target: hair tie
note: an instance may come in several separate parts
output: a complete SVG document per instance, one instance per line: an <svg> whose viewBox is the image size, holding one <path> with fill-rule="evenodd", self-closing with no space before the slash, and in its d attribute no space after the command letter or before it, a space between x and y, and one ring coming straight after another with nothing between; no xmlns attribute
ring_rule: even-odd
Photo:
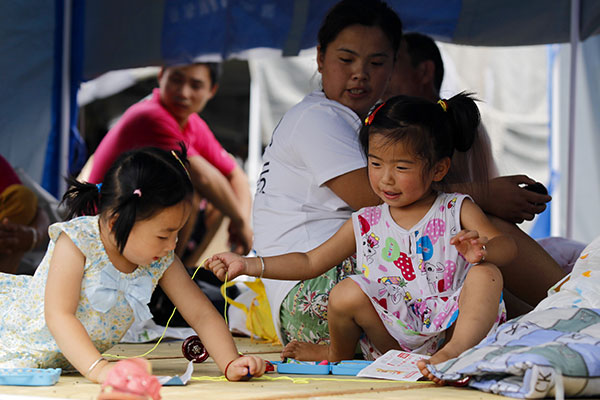
<svg viewBox="0 0 600 400"><path fill-rule="evenodd" d="M447 102L445 100L440 99L437 103L441 106L444 112L447 112L447 107L448 109Z"/></svg>
<svg viewBox="0 0 600 400"><path fill-rule="evenodd" d="M142 194L141 189L135 189L133 192L134 195L136 195L141 198Z"/></svg>
<svg viewBox="0 0 600 400"><path fill-rule="evenodd" d="M98 193L102 192L101 191L102 183L100 183L96 184L96 185Z"/></svg>
<svg viewBox="0 0 600 400"><path fill-rule="evenodd" d="M365 119L365 126L370 126L372 123L376 113L385 105L385 102L384 102L379 105L379 106L375 108L371 114Z"/></svg>
<svg viewBox="0 0 600 400"><path fill-rule="evenodd" d="M187 169L182 161L174 150L172 150L171 153L179 162L183 168L187 175L189 180L191 181L191 178L189 173Z"/></svg>

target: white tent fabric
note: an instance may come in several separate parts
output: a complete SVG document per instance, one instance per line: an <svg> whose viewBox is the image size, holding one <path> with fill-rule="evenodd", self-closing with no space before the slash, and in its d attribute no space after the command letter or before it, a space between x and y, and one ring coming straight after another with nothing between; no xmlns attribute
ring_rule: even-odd
<svg viewBox="0 0 600 400"><path fill-rule="evenodd" d="M567 96L557 85L550 85L550 67L562 71L561 83L568 77L568 53L560 65L550 66L549 46L529 46L494 48L463 46L439 43L446 71L441 93L444 98L463 90L475 91L482 101L480 105L483 120L490 134L495 157L501 174L525 174L549 186L551 173L550 162L551 154L550 150L551 124L555 129L553 136L566 140ZM319 76L316 72L315 51L300 56L283 59L249 59L250 71L260 98L257 114L263 146L268 145L271 134L282 115L308 92L319 87ZM595 37L583 43L581 64L580 85L587 87L580 92L582 106L578 109L577 122L578 154L577 161L599 162L588 153L600 150L600 135L591 127L600 125L598 89L600 68L595 68L600 47L596 44L600 39ZM600 204L600 167L588 168L577 163L576 176L591 176L577 185L575 222L578 227L573 238L587 243L600 234L600 226L593 221L600 221L600 210L592 204ZM554 195L552 235L566 236L564 204L559 190ZM550 100L557 97L563 101L557 105L558 115L550 113ZM554 182L554 187L565 187L564 175L555 173L559 180ZM534 224L526 221L521 227L528 232ZM561 165L551 167L556 171L565 171L564 159ZM559 154L565 145L553 144L555 152ZM568 50L569 45L559 45L560 50ZM594 108L596 112L586 112L584 108Z"/></svg>
<svg viewBox="0 0 600 400"><path fill-rule="evenodd" d="M570 46L560 45L552 72L553 91L552 104L553 113L552 128L552 174L557 186L553 201L554 207L552 217L552 234L566 236L565 224L560 222L571 218L573 223L573 238L587 243L600 234L600 85L600 37L596 36L588 39L581 44L578 59L575 106L575 140L573 152L574 179L571 196L573 203L572 216L567 215L567 156L568 137L564 133L568 128L568 113L569 89L567 84L569 71Z"/></svg>
<svg viewBox="0 0 600 400"><path fill-rule="evenodd" d="M323 16L337 0L295 0L287 2L272 0L239 1L187 0L128 1L114 0L73 1L10 0L0 2L0 62L0 75L4 91L0 108L0 151L14 165L22 168L39 183L44 175L44 186L54 193L61 193L57 185L66 173L69 154L79 162L82 154L72 150L77 148L75 94L81 81L115 69L191 61L203 57L230 57L247 53L248 49L273 48L281 54L294 54L315 45L316 32ZM600 2L596 0L556 0L550 3L545 0L429 0L425 2L388 0L402 18L405 29L427 33L441 40L473 45L516 45L578 41L600 33ZM597 84L597 73L590 68L597 65L588 54L598 47L597 41L587 40L594 44L580 46L583 54L579 66L587 77L592 73ZM597 108L597 92L590 91L584 79L578 112L590 107L592 116ZM589 118L593 131L598 132L598 119ZM585 193L576 197L590 197L593 205L598 196ZM588 148L598 144L593 141L585 144ZM570 18L573 5L577 12Z"/></svg>

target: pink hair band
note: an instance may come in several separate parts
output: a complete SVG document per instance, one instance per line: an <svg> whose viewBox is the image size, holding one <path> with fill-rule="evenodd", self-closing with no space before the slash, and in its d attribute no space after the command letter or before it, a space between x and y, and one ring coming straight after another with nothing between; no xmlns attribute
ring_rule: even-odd
<svg viewBox="0 0 600 400"><path fill-rule="evenodd" d="M135 189L133 192L134 195L136 195L141 198L142 194L141 190L139 189Z"/></svg>

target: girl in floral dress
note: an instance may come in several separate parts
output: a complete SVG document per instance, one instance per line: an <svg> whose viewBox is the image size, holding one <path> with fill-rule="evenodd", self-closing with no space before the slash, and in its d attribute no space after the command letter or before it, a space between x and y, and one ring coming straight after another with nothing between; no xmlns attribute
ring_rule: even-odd
<svg viewBox="0 0 600 400"><path fill-rule="evenodd" d="M144 148L125 153L117 159L105 176L105 182L97 185L70 180L71 187L62 200L69 208L69 218L84 215L50 226L49 233L51 240L44 258L33 277L0 274L0 367L5 368L74 368L92 381L103 382L114 363L107 362L100 354L119 342L135 319L143 321L152 317L147 304L156 285L160 284L187 321L195 330L219 367L229 380L238 380L248 375L261 376L265 368L264 360L253 356L240 357L230 333L222 317L190 278L181 262L174 254L177 235L189 216L193 189L186 165L185 149L170 152L154 148Z"/></svg>
<svg viewBox="0 0 600 400"><path fill-rule="evenodd" d="M272 257L244 258L232 253L217 254L208 260L208 266L218 277L231 279L242 274L278 279L311 279L356 252L357 266L362 272L340 282L331 290L327 314L331 344L323 345L292 341L286 347L281 355L302 360L323 360L336 361L353 358L358 341L366 358L374 358L392 348L432 355L430 362L435 364L456 356L479 342L495 326L504 319L505 313L501 295L503 283L499 268L512 260L517 252L514 241L498 231L468 195L438 192L434 186L443 180L450 167L450 160L454 150L465 151L471 146L479 121L479 111L470 95L460 94L437 103L417 98L401 96L390 99L371 113L360 133L360 141L367 157L370 186L384 204L359 210L325 243L306 253L292 253ZM427 373L426 363L420 364L423 374Z"/></svg>

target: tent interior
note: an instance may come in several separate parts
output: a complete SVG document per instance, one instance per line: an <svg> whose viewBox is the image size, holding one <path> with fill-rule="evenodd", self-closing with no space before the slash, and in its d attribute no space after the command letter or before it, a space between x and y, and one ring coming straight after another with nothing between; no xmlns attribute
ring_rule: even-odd
<svg viewBox="0 0 600 400"><path fill-rule="evenodd" d="M100 103L80 108L83 85L98 81L93 96L106 97L110 90L102 78L116 70L206 60L227 60L225 80L218 95L203 115L230 151L241 156L251 180L255 178L263 147L282 113L319 82L310 53L314 51L317 30L323 15L335 2L299 1L284 3L269 0L236 4L183 0L147 3L137 0L124 3L112 0L79 2L37 2L35 8L25 1L6 2L0 5L1 35L0 52L11 55L0 60L0 72L5 90L0 111L0 148L3 156L58 198L65 190L64 176L78 172L103 133L88 130L89 123L111 113ZM442 95L466 89L474 91L480 96L484 121L491 132L495 156L503 174L527 173L550 188L554 199L537 236L564 236L587 243L598 235L596 206L600 197L600 179L597 166L598 134L598 107L600 7L594 0L560 0L551 8L542 0L528 2L460 1L433 0L419 5L398 1L389 2L403 19L404 30L426 33L440 41L445 62L449 64ZM113 119L128 104L126 100L118 110L111 110ZM129 104L147 95L147 91L129 99ZM235 120L234 126L222 126L220 120ZM196 39L209 36L208 42ZM287 85L282 91L277 82Z"/></svg>
<svg viewBox="0 0 600 400"><path fill-rule="evenodd" d="M312 0L239 2L203 0L144 1L90 0L83 2L60 0L52 2L18 0L0 3L0 53L0 74L4 90L0 112L0 154L57 199L65 191L63 176L79 173L105 133L127 107L148 95L155 85L158 66L195 61L225 60L223 79L217 96L211 100L202 115L225 148L234 154L254 183L260 170L262 151L282 114L320 84L315 64L315 35L323 15L335 1ZM437 39L447 69L441 93L445 98L465 89L477 93L484 123L490 132L495 158L502 175L525 174L547 185L554 199L546 212L521 227L536 237L561 236L588 243L600 235L600 55L600 2L589 0L559 0L550 8L546 1L433 0L419 6L398 0L389 1L402 18L405 30L426 33ZM163 388L164 398L357 398L388 398L491 399L499 396L460 388L438 388L432 384L346 379L342 390L339 381L311 380L304 382L263 378L238 386L207 378L221 376L212 361L194 366L194 376L201 378L184 387ZM100 388L76 374L61 376L58 385L44 388L2 387L0 395L95 399ZM157 374L181 374L186 365L179 351L180 341L162 343L150 358ZM279 348L238 338L242 351L277 361ZM148 345L117 345L119 354L130 356L146 350ZM575 19L579 30L571 31Z"/></svg>

